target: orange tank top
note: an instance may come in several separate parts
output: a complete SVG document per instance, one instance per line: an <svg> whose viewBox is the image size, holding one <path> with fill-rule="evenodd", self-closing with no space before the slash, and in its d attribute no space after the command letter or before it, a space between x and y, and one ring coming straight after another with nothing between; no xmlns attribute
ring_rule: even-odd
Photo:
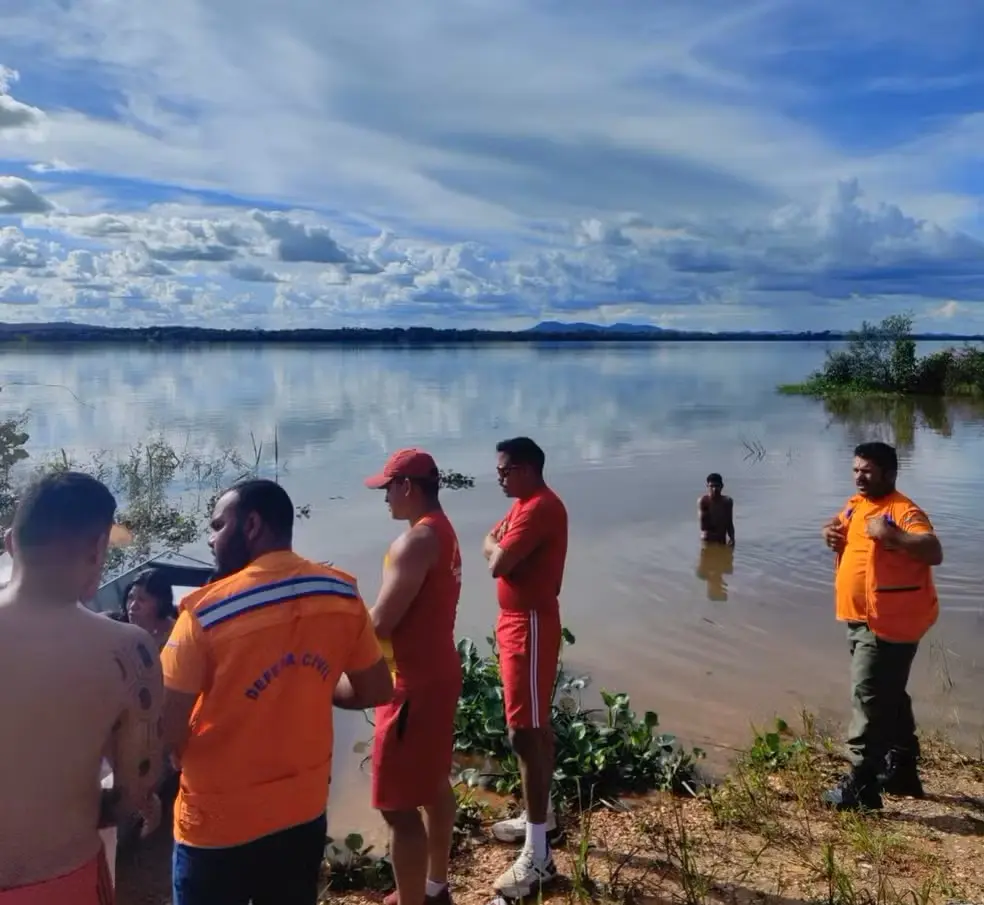
<svg viewBox="0 0 984 905"><path fill-rule="evenodd" d="M391 635L389 656L395 684L400 687L419 686L436 682L453 681L460 672L460 659L457 652L454 635L457 609L460 596L462 567L459 545L455 530L444 512L436 512L426 516L417 523L429 527L439 536L440 552L417 594Z"/></svg>

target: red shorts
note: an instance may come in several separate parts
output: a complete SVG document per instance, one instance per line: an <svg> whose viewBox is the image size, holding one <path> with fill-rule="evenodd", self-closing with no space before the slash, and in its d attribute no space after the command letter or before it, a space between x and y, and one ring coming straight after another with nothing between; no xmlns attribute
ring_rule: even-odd
<svg viewBox="0 0 984 905"><path fill-rule="evenodd" d="M458 701L461 693L461 673L443 682L412 689L396 688L392 701L375 709L375 721L372 756L372 807L384 811L403 811L431 805L449 781L453 764L454 724Z"/></svg>
<svg viewBox="0 0 984 905"><path fill-rule="evenodd" d="M509 729L550 728L553 691L558 669L561 644L561 627L559 614L500 610L496 631L506 721Z"/></svg>
<svg viewBox="0 0 984 905"><path fill-rule="evenodd" d="M101 851L96 857L78 869L59 877L29 885L0 891L0 904L5 905L114 905L115 895L105 852Z"/></svg>

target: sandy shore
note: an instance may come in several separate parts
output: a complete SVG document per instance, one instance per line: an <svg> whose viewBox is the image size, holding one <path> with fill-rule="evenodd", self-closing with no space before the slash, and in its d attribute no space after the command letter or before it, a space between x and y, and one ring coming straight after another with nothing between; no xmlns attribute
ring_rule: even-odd
<svg viewBox="0 0 984 905"><path fill-rule="evenodd" d="M780 766L740 755L724 781L689 800L662 795L621 802L626 809L565 814L555 856L562 878L541 893L544 901L731 903L762 902L780 905L821 901L849 905L860 903L906 903L922 905L955 901L984 902L984 760L964 754L940 738L925 738L923 773L927 796L921 800L886 797L884 810L867 816L833 814L819 807L819 792L843 770L833 739L808 726L807 731L785 739ZM453 895L459 905L483 905L493 900L491 882L515 855L515 848L493 842L486 829L497 814L468 797L453 867ZM118 905L169 905L169 840L165 831L119 862ZM339 891L329 888L352 879L341 872L327 874L324 900L347 905L379 905L386 890Z"/></svg>

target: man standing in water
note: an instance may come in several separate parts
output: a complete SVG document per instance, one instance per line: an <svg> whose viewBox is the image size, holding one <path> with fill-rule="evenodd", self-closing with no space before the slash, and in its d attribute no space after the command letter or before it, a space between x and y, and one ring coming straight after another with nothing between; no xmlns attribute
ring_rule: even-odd
<svg viewBox="0 0 984 905"><path fill-rule="evenodd" d="M300 557L292 549L295 508L285 490L270 480L248 480L234 486L218 499L211 519L209 540L216 562L216 579L183 598L181 614L161 655L165 682L165 742L179 754L182 771L174 813L173 904L184 905L316 905L326 834L325 810L331 776L333 734L332 705L364 710L390 699L392 681L354 577Z"/></svg>
<svg viewBox="0 0 984 905"><path fill-rule="evenodd" d="M393 700L376 708L372 760L372 800L391 830L391 856L398 890L383 900L386 905L449 904L448 865L457 805L450 781L454 742L454 721L462 684L461 664L453 636L461 586L461 559L457 535L439 503L439 470L428 452L408 448L392 455L379 474L364 481L367 487L385 490L391 516L410 525L391 545L385 559L382 588L370 613L375 630L388 654L395 687ZM426 828L420 810L426 815Z"/></svg>
<svg viewBox="0 0 984 905"><path fill-rule="evenodd" d="M516 500L506 517L486 536L483 552L496 583L500 610L496 628L506 716L511 743L518 758L526 810L519 818L498 823L491 830L499 841L526 841L517 861L495 881L495 891L508 898L526 897L557 875L546 834L556 826L549 800L554 764L553 730L551 724L552 698L561 645L559 602L568 542L568 520L565 505L543 480L545 454L530 438L520 437L498 443L497 475L505 495Z"/></svg>
<svg viewBox="0 0 984 905"><path fill-rule="evenodd" d="M152 795L161 770L160 711L163 693L157 647L144 629L100 617L79 604L95 596L113 531L116 501L105 485L85 474L66 472L43 477L26 491L3 541L14 562L10 582L0 589L0 711L4 719L0 769L0 904L109 905L113 900L112 885L98 830L132 814L153 811ZM113 788L100 794L100 766L104 755L112 765Z"/></svg>
<svg viewBox="0 0 984 905"><path fill-rule="evenodd" d="M723 495L723 479L719 473L710 473L706 479L706 493L698 499L698 514L702 541L711 543L735 545L735 532L733 516L733 498Z"/></svg>
<svg viewBox="0 0 984 905"><path fill-rule="evenodd" d="M851 658L853 713L847 745L853 770L823 796L826 804L841 810L882 808L881 792L903 796L923 797L923 790L917 769L919 749L911 700L905 688L919 642L937 620L939 607L931 569L943 561L942 547L926 514L896 488L898 465L896 449L882 442L869 442L855 447L853 469L857 492L843 510L822 528L825 544L836 553L836 611L838 620L846 622Z"/></svg>

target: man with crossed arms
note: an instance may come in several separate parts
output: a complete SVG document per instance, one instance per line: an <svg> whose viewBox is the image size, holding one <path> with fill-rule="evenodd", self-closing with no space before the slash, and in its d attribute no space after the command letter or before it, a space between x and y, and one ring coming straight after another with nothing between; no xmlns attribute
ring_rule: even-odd
<svg viewBox="0 0 984 905"><path fill-rule="evenodd" d="M497 823L491 831L499 841L525 841L517 861L495 881L495 891L508 898L524 898L557 876L546 833L557 825L550 808L550 790L554 765L554 742L550 717L561 644L559 601L568 542L567 510L558 496L546 485L543 476L545 454L530 438L520 437L498 443L497 475L504 493L516 501L505 518L486 536L483 551L496 584L500 610L496 628L507 724L511 742L519 762L526 812L518 818Z"/></svg>

